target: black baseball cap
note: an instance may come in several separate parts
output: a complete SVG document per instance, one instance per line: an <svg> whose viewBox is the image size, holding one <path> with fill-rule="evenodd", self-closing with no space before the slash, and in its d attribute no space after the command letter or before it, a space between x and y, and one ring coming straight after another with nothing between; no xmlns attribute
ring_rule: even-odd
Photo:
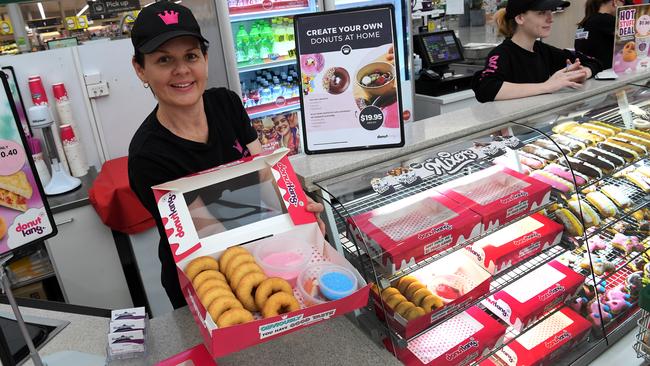
<svg viewBox="0 0 650 366"><path fill-rule="evenodd" d="M508 0L506 8L506 19L514 19L518 15L524 13L529 10L543 11L548 10L555 10L559 8L565 8L570 6L570 2L561 0Z"/></svg>
<svg viewBox="0 0 650 366"><path fill-rule="evenodd" d="M187 8L181 5L172 2L164 1L160 1L148 6L141 10L135 22L131 32L131 39L135 50L139 51L145 54L153 52L164 43L171 39L183 36L194 36L206 44L210 43L201 35L200 27L191 11Z"/></svg>

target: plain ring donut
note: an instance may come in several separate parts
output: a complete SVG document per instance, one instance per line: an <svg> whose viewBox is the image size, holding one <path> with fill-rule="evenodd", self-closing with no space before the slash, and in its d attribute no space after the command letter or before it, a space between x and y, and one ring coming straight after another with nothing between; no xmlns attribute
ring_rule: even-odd
<svg viewBox="0 0 650 366"><path fill-rule="evenodd" d="M253 312L259 310L255 302L254 295L258 287L261 283L267 279L267 277L264 273L252 272L247 274L240 280L235 292L238 298L246 310Z"/></svg>
<svg viewBox="0 0 650 366"><path fill-rule="evenodd" d="M225 312L232 309L236 308L243 309L242 305L235 297L223 296L225 297L220 297L214 300L210 305L208 309L208 312L212 318L215 322Z"/></svg>
<svg viewBox="0 0 650 366"><path fill-rule="evenodd" d="M225 277L221 272L214 270L207 270L201 272L196 276L192 282L194 288L197 288L206 281L210 279L215 279L220 280L224 282L226 282L226 278Z"/></svg>
<svg viewBox="0 0 650 366"><path fill-rule="evenodd" d="M230 280L231 289L236 290L242 278L247 274L252 272L256 272L263 273L263 271L256 263L252 262L248 262L243 264L233 271L233 274Z"/></svg>
<svg viewBox="0 0 650 366"><path fill-rule="evenodd" d="M251 254L245 253L247 254L239 254L233 257L228 263L225 269L226 278L231 279L236 269L245 263L251 262L255 263L255 258Z"/></svg>
<svg viewBox="0 0 650 366"><path fill-rule="evenodd" d="M387 287L381 294L381 298L384 302L385 301L390 297L396 294L400 294L399 290L397 288L391 287Z"/></svg>
<svg viewBox="0 0 650 366"><path fill-rule="evenodd" d="M201 256L191 261L187 266L185 273L191 282L200 272L207 270L219 270L219 264L216 259L208 256Z"/></svg>
<svg viewBox="0 0 650 366"><path fill-rule="evenodd" d="M223 328L235 325L242 324L249 322L254 320L253 315L248 310L236 308L233 308L223 313L218 319L216 323L219 328Z"/></svg>
<svg viewBox="0 0 650 366"><path fill-rule="evenodd" d="M400 293L405 294L408 286L412 283L417 281L419 280L415 277L410 275L408 276L401 277L396 286L398 289Z"/></svg>
<svg viewBox="0 0 650 366"><path fill-rule="evenodd" d="M246 249L242 247L236 246L227 249L221 256L219 260L220 267L221 267L224 272L226 268L229 261L235 256L239 254L247 253L250 254L250 252Z"/></svg>
<svg viewBox="0 0 650 366"><path fill-rule="evenodd" d="M198 297L206 309L208 309L212 302L216 299L220 297L230 297L235 298L235 295L228 289L218 287L214 288L210 288L202 297Z"/></svg>
<svg viewBox="0 0 650 366"><path fill-rule="evenodd" d="M385 303L389 308L394 309L399 303L408 301L403 295L399 294L397 294L390 296L385 302Z"/></svg>
<svg viewBox="0 0 650 366"><path fill-rule="evenodd" d="M276 293L280 292L284 292L292 295L293 291L291 286L286 280L276 277L272 277L274 278L269 278L262 282L257 288L255 295L255 303L259 309L263 309L270 296Z"/></svg>
<svg viewBox="0 0 650 366"><path fill-rule="evenodd" d="M220 280L214 279L210 279L202 283L200 287L196 289L196 292L199 297L200 298L207 293L208 290L212 288L224 288L230 290L229 286L224 282Z"/></svg>
<svg viewBox="0 0 650 366"><path fill-rule="evenodd" d="M300 305L293 295L285 292L277 292L268 298L264 305L262 309L262 314L264 318L267 318L290 312L295 311L300 309Z"/></svg>

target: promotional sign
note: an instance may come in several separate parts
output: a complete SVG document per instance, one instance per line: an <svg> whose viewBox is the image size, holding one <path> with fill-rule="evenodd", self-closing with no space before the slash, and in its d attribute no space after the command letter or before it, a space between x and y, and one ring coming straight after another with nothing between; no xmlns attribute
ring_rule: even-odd
<svg viewBox="0 0 650 366"><path fill-rule="evenodd" d="M141 8L140 4L138 0L99 0L95 1L90 1L88 2L91 18L99 16L105 16L111 14L116 14L116 13L134 10L138 10Z"/></svg>
<svg viewBox="0 0 650 366"><path fill-rule="evenodd" d="M395 32L394 9L392 4L372 7L301 15L294 20L299 71L301 79L302 120L305 152L309 154L328 152L404 146L404 140L400 84L395 67L399 53L395 43Z"/></svg>
<svg viewBox="0 0 650 366"><path fill-rule="evenodd" d="M6 75L8 79L8 83L18 115L20 121L24 132L26 136L32 136L32 132L26 115L26 111L23 99L19 89L14 69L12 66L4 66L0 69L2 69Z"/></svg>
<svg viewBox="0 0 650 366"><path fill-rule="evenodd" d="M13 33L13 28L11 24L10 20L6 19L8 20L4 20L0 21L0 34L3 35L12 35Z"/></svg>
<svg viewBox="0 0 650 366"><path fill-rule="evenodd" d="M26 150L27 143L11 93L6 74L0 73L3 89L0 93L0 254L36 241L41 241L52 236L56 235L57 231L39 179L35 177L35 167L31 155Z"/></svg>
<svg viewBox="0 0 650 366"><path fill-rule="evenodd" d="M65 26L67 30L74 30L78 28L77 17L73 16L70 16L65 18Z"/></svg>
<svg viewBox="0 0 650 366"><path fill-rule="evenodd" d="M251 123L258 135L258 139L260 142L264 151L273 151L281 147L285 147L289 149L289 156L302 152L300 137L300 117L297 111L292 111L253 119L252 118Z"/></svg>
<svg viewBox="0 0 650 366"><path fill-rule="evenodd" d="M613 63L612 61L613 69L616 73L625 73L646 71L650 66L650 4L644 4L643 5L623 6L617 8Z"/></svg>

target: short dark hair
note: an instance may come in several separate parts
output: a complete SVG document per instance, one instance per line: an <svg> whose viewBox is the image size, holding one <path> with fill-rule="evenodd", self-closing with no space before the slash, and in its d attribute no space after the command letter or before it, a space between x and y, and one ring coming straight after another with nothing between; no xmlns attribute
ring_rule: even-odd
<svg viewBox="0 0 650 366"><path fill-rule="evenodd" d="M134 58L135 62L143 68L145 67L144 64L144 55L146 55L138 50L135 50ZM209 45L204 42L200 41L200 49L203 55L207 55L208 46Z"/></svg>

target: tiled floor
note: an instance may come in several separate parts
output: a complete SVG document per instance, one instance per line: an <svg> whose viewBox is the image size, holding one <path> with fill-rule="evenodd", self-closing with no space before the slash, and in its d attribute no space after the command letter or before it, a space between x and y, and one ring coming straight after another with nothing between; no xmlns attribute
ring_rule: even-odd
<svg viewBox="0 0 650 366"><path fill-rule="evenodd" d="M610 366L614 365L623 366L632 366L649 365L650 363L642 361L643 359L638 358L634 349L633 346L636 340L635 336L637 332L637 327L634 330L626 335L613 345L604 353L602 355L592 362L590 366Z"/></svg>

